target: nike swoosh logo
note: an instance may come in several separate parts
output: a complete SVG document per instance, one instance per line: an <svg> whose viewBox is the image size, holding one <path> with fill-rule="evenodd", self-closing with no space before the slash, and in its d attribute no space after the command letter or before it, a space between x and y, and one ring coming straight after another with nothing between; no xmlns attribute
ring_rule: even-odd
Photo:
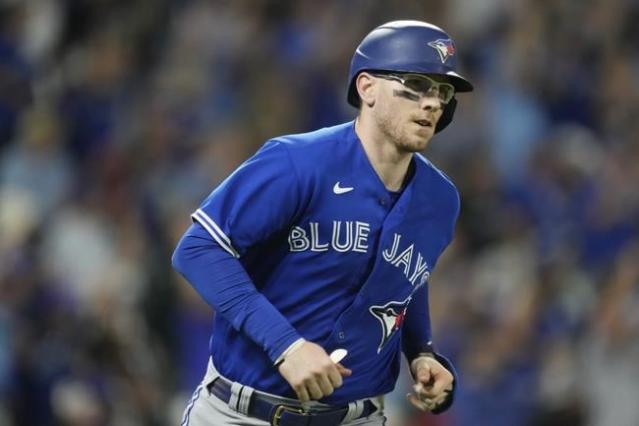
<svg viewBox="0 0 639 426"><path fill-rule="evenodd" d="M339 181L334 185L333 190L333 192L336 194L343 194L351 191L354 190L354 187L342 187L341 188L340 183Z"/></svg>

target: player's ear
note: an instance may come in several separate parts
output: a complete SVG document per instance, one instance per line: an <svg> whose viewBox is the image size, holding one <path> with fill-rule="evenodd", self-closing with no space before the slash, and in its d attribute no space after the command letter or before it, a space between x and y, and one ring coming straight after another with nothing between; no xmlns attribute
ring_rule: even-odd
<svg viewBox="0 0 639 426"><path fill-rule="evenodd" d="M366 105L372 107L375 101L377 87L375 79L373 76L365 72L361 72L356 79L356 85L357 91L361 101L362 105Z"/></svg>

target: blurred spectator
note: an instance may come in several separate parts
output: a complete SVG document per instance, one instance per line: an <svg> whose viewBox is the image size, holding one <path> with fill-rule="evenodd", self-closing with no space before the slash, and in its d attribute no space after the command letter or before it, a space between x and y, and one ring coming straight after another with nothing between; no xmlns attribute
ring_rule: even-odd
<svg viewBox="0 0 639 426"><path fill-rule="evenodd" d="M20 49L20 39L22 35L22 28L24 21L24 7L20 2L12 1L5 1L0 4L0 150L13 138L18 123L20 114L30 103L33 95L32 86L32 70L23 53Z"/></svg>
<svg viewBox="0 0 639 426"><path fill-rule="evenodd" d="M589 331L585 335L579 360L584 367L585 381L588 385L583 388L587 394L590 419L589 424L596 425L634 425L639 417L639 408L636 397L639 393L639 268L637 261L639 254L639 246L634 244L623 251L617 259L609 277L605 279L598 306L591 314Z"/></svg>

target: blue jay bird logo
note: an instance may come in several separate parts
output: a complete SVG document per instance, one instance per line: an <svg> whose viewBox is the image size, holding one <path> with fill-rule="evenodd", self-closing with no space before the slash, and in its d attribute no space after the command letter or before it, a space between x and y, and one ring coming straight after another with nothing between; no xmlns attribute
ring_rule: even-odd
<svg viewBox="0 0 639 426"><path fill-rule="evenodd" d="M437 40L429 42L428 45L436 50L438 53L442 62L445 63L447 59L455 54L455 47L451 39L437 39Z"/></svg>
<svg viewBox="0 0 639 426"><path fill-rule="evenodd" d="M392 301L382 306L371 306L368 311L379 321L382 329L382 337L377 352L380 353L385 344L389 341L396 331L400 329L405 317L408 304L411 299L410 297L402 302Z"/></svg>

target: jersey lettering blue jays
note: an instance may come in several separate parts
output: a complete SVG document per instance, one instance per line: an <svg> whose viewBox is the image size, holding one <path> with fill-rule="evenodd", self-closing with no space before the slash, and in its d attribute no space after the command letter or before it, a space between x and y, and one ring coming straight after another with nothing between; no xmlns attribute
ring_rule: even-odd
<svg viewBox="0 0 639 426"><path fill-rule="evenodd" d="M192 217L205 228L220 246L242 263L256 287L282 314L302 337L319 344L328 352L340 347L349 350L343 364L353 370L353 376L344 379L344 385L322 401L337 404L389 392L396 382L402 349L412 356L420 348L430 345L431 335L428 313L427 283L438 258L451 240L459 208L458 193L451 181L422 156L414 155L412 176L396 202L386 189L371 165L355 132L353 121L310 133L280 137L269 141L209 195ZM293 397L294 393L272 365L272 357L222 317L217 315L209 348L217 369L228 378L267 392Z"/></svg>

